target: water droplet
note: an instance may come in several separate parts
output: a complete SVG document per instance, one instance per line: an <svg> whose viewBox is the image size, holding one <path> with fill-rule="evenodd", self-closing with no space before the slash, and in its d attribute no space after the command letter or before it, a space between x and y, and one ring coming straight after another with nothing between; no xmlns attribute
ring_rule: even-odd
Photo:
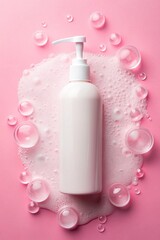
<svg viewBox="0 0 160 240"><path fill-rule="evenodd" d="M47 27L47 23L44 21L42 21L41 25L42 23L42 27L46 28Z"/></svg>
<svg viewBox="0 0 160 240"><path fill-rule="evenodd" d="M135 194L138 195L141 193L141 190L137 188L135 188Z"/></svg>
<svg viewBox="0 0 160 240"><path fill-rule="evenodd" d="M28 101L23 101L19 103L18 109L21 114L21 115L25 116L29 116L33 113L34 109L32 104Z"/></svg>
<svg viewBox="0 0 160 240"><path fill-rule="evenodd" d="M34 35L34 41L37 46L45 46L46 45L48 41L48 37L46 33L44 31L40 30L39 30L35 32Z"/></svg>
<svg viewBox="0 0 160 240"><path fill-rule="evenodd" d="M74 18L71 14L68 14L66 17L66 18L69 23L73 22Z"/></svg>
<svg viewBox="0 0 160 240"><path fill-rule="evenodd" d="M98 12L93 12L90 16L90 22L92 27L98 29L99 29L103 27L104 27L105 23L106 23L106 19L104 15L102 13Z"/></svg>
<svg viewBox="0 0 160 240"><path fill-rule="evenodd" d="M8 125L13 126L15 126L16 125L18 121L16 117L12 115L10 115L7 117L7 121Z"/></svg>
<svg viewBox="0 0 160 240"><path fill-rule="evenodd" d="M73 208L67 207L63 207L65 208L60 209L58 213L58 218L59 224L62 228L69 229L74 229L78 224L79 217L77 212Z"/></svg>
<svg viewBox="0 0 160 240"><path fill-rule="evenodd" d="M112 113L112 117L114 121L119 121L123 118L123 114L121 110L119 108L115 108Z"/></svg>
<svg viewBox="0 0 160 240"><path fill-rule="evenodd" d="M28 205L28 211L33 214L38 213L40 208L39 207L38 203L37 203L33 201L31 201Z"/></svg>
<svg viewBox="0 0 160 240"><path fill-rule="evenodd" d="M140 169L137 169L136 175L138 179L139 177L139 179L144 177L144 171L143 170L139 168Z"/></svg>
<svg viewBox="0 0 160 240"><path fill-rule="evenodd" d="M126 186L118 183L111 185L108 191L108 196L110 201L114 206L119 207L123 207L127 206L130 200L130 194Z"/></svg>
<svg viewBox="0 0 160 240"><path fill-rule="evenodd" d="M138 184L138 178L136 177L134 177L132 181L132 185L137 186Z"/></svg>
<svg viewBox="0 0 160 240"><path fill-rule="evenodd" d="M122 66L126 69L131 70L138 68L141 62L141 56L138 50L133 46L125 46L120 49L118 53L118 57Z"/></svg>
<svg viewBox="0 0 160 240"><path fill-rule="evenodd" d="M98 232L103 233L105 230L105 226L104 225L100 223L99 225L98 223L97 230Z"/></svg>
<svg viewBox="0 0 160 240"><path fill-rule="evenodd" d="M30 148L36 145L39 139L39 134L37 129L35 125L30 122L24 122L26 123L22 123L17 126L14 132L14 137L17 144L19 146L23 148Z"/></svg>
<svg viewBox="0 0 160 240"><path fill-rule="evenodd" d="M147 76L145 72L142 72L138 74L138 79L143 81L147 79Z"/></svg>
<svg viewBox="0 0 160 240"><path fill-rule="evenodd" d="M136 92L137 97L140 99L145 99L148 95L148 90L141 86L137 86L135 90Z"/></svg>
<svg viewBox="0 0 160 240"><path fill-rule="evenodd" d="M125 137L125 142L127 147L132 151L137 154L143 154L149 152L152 147L154 143L154 141L153 137L150 132L146 129L142 128L135 128L128 131Z"/></svg>
<svg viewBox="0 0 160 240"><path fill-rule="evenodd" d="M98 218L99 222L103 224L107 222L107 217L104 215L103 215Z"/></svg>
<svg viewBox="0 0 160 240"><path fill-rule="evenodd" d="M109 38L110 43L113 45L115 45L115 46L120 44L122 39L121 40L121 36L117 33L112 33Z"/></svg>
<svg viewBox="0 0 160 240"><path fill-rule="evenodd" d="M132 109L130 112L130 116L132 120L132 121L137 122L135 121L140 121L143 117L143 115L138 108L134 108L136 109Z"/></svg>
<svg viewBox="0 0 160 240"><path fill-rule="evenodd" d="M39 202L45 201L48 197L50 193L49 187L47 183L44 180L40 179L36 179L32 181L28 184L27 189L27 194L28 196L32 201Z"/></svg>
<svg viewBox="0 0 160 240"><path fill-rule="evenodd" d="M99 48L101 52L105 52L107 50L107 46L105 44L101 44L100 43Z"/></svg>
<svg viewBox="0 0 160 240"><path fill-rule="evenodd" d="M19 179L22 184L28 184L30 182L31 178L31 174L27 171L24 171L20 174Z"/></svg>

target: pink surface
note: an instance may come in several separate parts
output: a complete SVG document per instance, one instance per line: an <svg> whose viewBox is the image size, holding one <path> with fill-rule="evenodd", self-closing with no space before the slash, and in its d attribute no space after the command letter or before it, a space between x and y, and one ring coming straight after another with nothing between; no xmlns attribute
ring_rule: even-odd
<svg viewBox="0 0 160 240"><path fill-rule="evenodd" d="M160 30L159 26L160 20L159 14L160 4L159 0L147 0L141 1L137 0L97 1L93 4L91 0L80 1L62 0L38 0L18 1L0 0L0 14L1 18L0 25L1 32L0 43L0 87L1 91L0 98L1 105L0 126L0 147L1 153L0 180L0 240L18 239L29 240L36 239L40 240L47 239L54 239L58 240L69 239L89 239L132 240L149 239L159 240L160 236L159 220L160 214L160 192L158 183L160 179L159 144L159 129L160 115L158 111L160 97L159 96L159 75L158 71L159 67L160 37ZM45 48L39 48L34 45L32 35L37 30L41 29L41 21L46 21L48 25L46 29L51 41L61 37L84 34L87 38L86 50L98 53L98 44L108 41L108 37L110 33L115 31L121 34L125 43L135 45L141 52L143 59L143 69L148 75L147 80L142 84L149 89L150 96L148 109L152 118L152 122L146 120L143 124L151 130L155 138L155 143L154 152L145 159L144 170L146 174L144 180L139 184L142 192L139 196L133 195L133 200L132 207L126 211L118 211L110 217L106 227L105 233L101 234L96 231L97 220L79 228L75 231L71 232L67 232L60 228L57 223L55 214L48 211L43 210L36 216L30 215L27 211L27 207L28 200L25 193L24 187L19 183L18 178L22 168L21 163L17 155L17 148L12 137L12 129L6 125L6 117L11 113L18 116L17 109L17 88L19 79L23 70L28 67L31 63L37 63L54 51L50 43ZM102 30L95 30L90 27L88 21L89 15L96 10L100 11L106 15L107 21L106 28ZM60 46L55 47L56 52L73 50L72 46ZM69 13L74 16L74 22L70 23L66 22L66 15Z"/></svg>

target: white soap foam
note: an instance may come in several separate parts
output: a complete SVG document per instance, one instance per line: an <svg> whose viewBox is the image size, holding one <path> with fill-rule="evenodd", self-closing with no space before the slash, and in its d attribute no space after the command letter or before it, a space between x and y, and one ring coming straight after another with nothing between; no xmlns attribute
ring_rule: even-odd
<svg viewBox="0 0 160 240"><path fill-rule="evenodd" d="M104 104L104 124L103 133L104 137L103 146L103 191L100 195L86 196L73 196L60 193L58 189L59 175L59 142L58 138L59 134L58 122L59 96L60 90L69 82L69 67L73 54L68 55L64 54L58 55L47 59L36 65L32 68L25 71L19 83L19 87L18 91L19 101L27 100L33 104L34 112L28 119L36 125L39 131L40 139L37 145L31 149L19 149L20 157L23 163L32 174L32 178L41 177L45 179L50 186L51 192L50 197L44 202L40 204L40 206L56 212L63 206L70 206L78 211L80 218L79 224L84 224L97 217L103 215L109 215L114 210L108 199L107 194L108 186L114 183L121 183L127 185L131 184L137 169L141 167L143 159L140 155L135 155L129 151L125 145L125 134L127 130L140 124L131 121L130 112L132 109L137 108L145 115L146 111L147 103L145 99L141 100L135 95L135 89L139 84L136 80L134 74L125 70L120 67L119 62L116 56L100 56L87 53L85 54L91 69L91 80L98 88L101 94Z"/></svg>

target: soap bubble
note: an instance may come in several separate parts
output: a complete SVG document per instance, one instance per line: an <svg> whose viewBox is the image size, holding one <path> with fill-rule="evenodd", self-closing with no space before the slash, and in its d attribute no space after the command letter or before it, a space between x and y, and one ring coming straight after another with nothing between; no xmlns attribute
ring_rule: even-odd
<svg viewBox="0 0 160 240"><path fill-rule="evenodd" d="M29 183L27 187L27 194L28 196L32 201L39 202L45 201L48 197L50 193L49 187L47 183L44 180L40 179L35 179Z"/></svg>
<svg viewBox="0 0 160 240"><path fill-rule="evenodd" d="M59 224L60 226L66 229L74 229L78 224L78 218L79 220L78 214L73 208L69 207L67 207L60 209L60 211L58 212L58 216Z"/></svg>
<svg viewBox="0 0 160 240"><path fill-rule="evenodd" d="M134 70L134 69L138 68L141 62L141 56L138 50L133 46L125 46L121 48L118 53L118 57L122 66L126 69L130 70Z"/></svg>
<svg viewBox="0 0 160 240"><path fill-rule="evenodd" d="M104 215L103 215L98 218L99 222L103 224L107 222L107 217Z"/></svg>
<svg viewBox="0 0 160 240"><path fill-rule="evenodd" d="M30 182L31 178L31 174L27 171L23 171L20 175L20 177L19 178L21 183L24 184L28 184Z"/></svg>
<svg viewBox="0 0 160 240"><path fill-rule="evenodd" d="M34 147L37 143L39 139L39 135L38 131L36 127L33 123L29 122L25 122L20 124L15 128L14 135L15 140L18 146L22 147L23 148L29 148Z"/></svg>
<svg viewBox="0 0 160 240"><path fill-rule="evenodd" d="M98 232L103 233L105 230L105 226L104 225L100 223L99 225L98 223L97 230Z"/></svg>
<svg viewBox="0 0 160 240"><path fill-rule="evenodd" d="M40 208L39 207L38 203L37 203L33 201L31 201L28 205L28 211L33 214L38 213Z"/></svg>
<svg viewBox="0 0 160 240"><path fill-rule="evenodd" d="M147 129L143 128L135 128L128 131L125 137L125 142L127 147L133 152L137 154L143 154L149 152L153 145L154 141L153 137L149 131Z"/></svg>
<svg viewBox="0 0 160 240"><path fill-rule="evenodd" d="M137 86L135 90L136 92L137 97L140 99L145 99L148 95L148 90L141 86Z"/></svg>
<svg viewBox="0 0 160 240"><path fill-rule="evenodd" d="M73 22L74 18L72 15L68 14L66 17L66 18L69 23L72 22Z"/></svg>
<svg viewBox="0 0 160 240"><path fill-rule="evenodd" d="M33 113L34 109L32 104L28 101L23 101L19 103L18 109L21 114L21 115L25 116L29 116Z"/></svg>
<svg viewBox="0 0 160 240"><path fill-rule="evenodd" d="M136 109L132 109L130 112L130 116L132 120L132 121L136 122L141 120L143 117L143 115L138 108L134 108Z"/></svg>
<svg viewBox="0 0 160 240"><path fill-rule="evenodd" d="M143 170L139 168L140 169L137 169L136 175L138 179L139 177L139 179L144 177L144 171Z"/></svg>
<svg viewBox="0 0 160 240"><path fill-rule="evenodd" d="M105 23L106 23L106 19L104 15L102 13L98 12L93 12L90 16L90 20L91 26L97 29L99 29L103 27L104 27Z"/></svg>
<svg viewBox="0 0 160 240"><path fill-rule="evenodd" d="M48 37L46 33L44 31L40 30L39 30L35 32L34 35L34 41L37 46L45 46L46 45L48 41Z"/></svg>
<svg viewBox="0 0 160 240"><path fill-rule="evenodd" d="M100 43L99 48L101 52L105 52L107 50L107 46L105 44L101 44Z"/></svg>
<svg viewBox="0 0 160 240"><path fill-rule="evenodd" d="M109 40L111 44L116 46L120 44L122 39L120 35L117 33L112 33L109 38Z"/></svg>
<svg viewBox="0 0 160 240"><path fill-rule="evenodd" d="M7 121L8 125L13 126L15 126L16 125L18 121L16 117L12 115L10 115L7 117Z"/></svg>
<svg viewBox="0 0 160 240"><path fill-rule="evenodd" d="M147 76L145 72L142 72L138 74L138 79L143 81L147 79Z"/></svg>
<svg viewBox="0 0 160 240"><path fill-rule="evenodd" d="M118 183L114 183L116 184L111 185L108 191L108 196L110 201L114 206L119 207L123 207L127 206L130 201L130 194L126 186Z"/></svg>

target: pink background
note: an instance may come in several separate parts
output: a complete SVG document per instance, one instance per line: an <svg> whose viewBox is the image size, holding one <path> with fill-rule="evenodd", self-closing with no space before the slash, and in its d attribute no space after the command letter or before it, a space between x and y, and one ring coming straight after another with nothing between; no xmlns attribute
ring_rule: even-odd
<svg viewBox="0 0 160 240"><path fill-rule="evenodd" d="M160 17L159 13L160 7L160 1L156 0L83 0L79 1L75 0L29 0L25 1L19 0L14 1L10 0L0 0L0 87L1 91L0 96L0 151L1 155L0 174L0 240L6 240L15 239L32 240L57 239L55 240L72 239L80 240L84 239L135 240L143 239L148 240L152 239L156 240L160 240L160 190L159 186L160 178L160 164L159 157L160 151L159 144L160 122L159 103L160 99L159 90L159 66L160 44ZM106 227L106 231L102 234L98 233L96 229L98 221L96 220L71 232L65 231L58 226L55 214L46 210L42 210L39 215L33 216L27 212L27 206L28 200L25 193L25 188L19 182L18 177L23 168L21 163L17 155L17 148L12 137L13 129L6 124L6 118L9 114L13 114L19 117L17 110L17 88L19 79L24 69L48 56L54 50L50 42L43 48L39 48L34 45L32 35L37 30L42 29L41 22L45 20L49 26L45 29L49 36L50 41L63 37L85 34L87 38L86 50L98 53L98 44L108 41L108 37L111 32L119 32L125 40L124 43L134 45L140 50L143 58L143 69L148 75L147 81L141 83L149 89L150 96L148 109L152 117L152 121L145 120L143 124L149 128L155 137L155 145L153 153L146 157L144 166L145 176L144 180L140 182L141 195L137 196L133 194L133 200L132 207L125 212L118 210L110 217ZM98 10L105 14L107 19L107 24L105 29L101 30L96 30L91 28L88 22L89 15L93 12ZM56 46L55 52L72 51L73 47L66 45ZM69 13L74 16L74 22L70 23L66 22L66 15Z"/></svg>

